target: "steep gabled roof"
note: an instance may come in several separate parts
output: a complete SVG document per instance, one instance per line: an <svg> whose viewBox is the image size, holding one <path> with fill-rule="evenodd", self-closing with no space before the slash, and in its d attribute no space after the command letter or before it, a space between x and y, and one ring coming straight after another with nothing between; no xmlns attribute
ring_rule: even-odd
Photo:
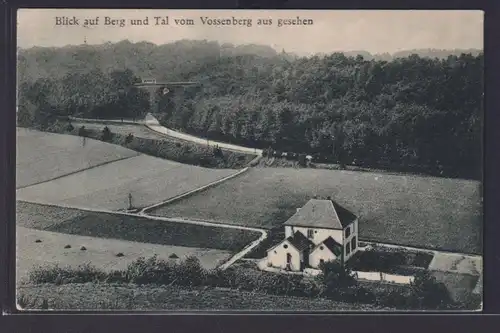
<svg viewBox="0 0 500 333"><path fill-rule="evenodd" d="M288 237L287 240L296 248L300 251L301 251L307 248L315 246L314 245L314 243L307 238L300 232L296 231L293 236Z"/></svg>
<svg viewBox="0 0 500 333"><path fill-rule="evenodd" d="M331 200L311 199L287 221L283 225L310 227L318 228L337 229L342 230L356 219L355 215L335 202Z"/></svg>
<svg viewBox="0 0 500 333"><path fill-rule="evenodd" d="M282 244L286 241L287 241L294 247L298 250L301 251L309 247L313 248L314 244L312 241L311 241L300 232L296 231L295 234L285 239L276 245L267 250L267 252L268 252L276 248Z"/></svg>
<svg viewBox="0 0 500 333"><path fill-rule="evenodd" d="M342 253L342 245L336 241L331 237L329 237L326 239L321 243L318 246L324 245L326 247L333 253L338 256L339 255Z"/></svg>

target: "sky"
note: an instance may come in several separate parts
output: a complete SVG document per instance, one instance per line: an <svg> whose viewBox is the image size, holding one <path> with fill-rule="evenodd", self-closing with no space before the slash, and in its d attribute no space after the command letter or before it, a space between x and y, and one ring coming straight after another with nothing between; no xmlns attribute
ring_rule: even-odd
<svg viewBox="0 0 500 333"><path fill-rule="evenodd" d="M127 39L133 42L148 41L157 44L163 44L183 39L210 40L238 45L243 44L263 44L272 46L279 51L283 50L300 54L329 53L339 51L367 51L371 54L424 48L445 49L483 49L483 11L440 11L406 10L402 11L390 10L279 10L149 10L123 9L117 10L105 9L19 9L18 14L18 46L24 48L35 46L62 46L72 44L101 44L107 42L116 42ZM220 18L252 19L252 26L210 26L202 24L201 17ZM278 19L297 19L311 19L313 25L277 26ZM56 25L56 17L74 17L79 18L79 25ZM106 16L112 19L125 19L124 27L104 25ZM175 24L175 19L190 18L194 20L194 26L183 26ZM130 19L141 20L148 17L149 25L139 26L131 25ZM169 25L155 25L155 17L169 17ZM257 26L258 18L274 20L272 26ZM99 17L98 25L84 27L84 20Z"/></svg>

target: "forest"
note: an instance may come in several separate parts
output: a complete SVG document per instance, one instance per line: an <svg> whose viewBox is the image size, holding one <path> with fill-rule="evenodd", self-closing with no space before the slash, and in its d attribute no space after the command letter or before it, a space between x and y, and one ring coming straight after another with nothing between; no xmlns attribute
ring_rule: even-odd
<svg viewBox="0 0 500 333"><path fill-rule="evenodd" d="M176 89L162 98L154 113L164 125L200 136L254 147L306 154L333 163L383 169L418 172L447 177L481 179L484 56L482 52L461 53L451 52L446 58L440 49L435 57L413 54L381 60L360 55L350 56L340 53L303 57L258 45L237 46L204 41L182 41L158 46L148 43L123 42L96 46L74 46L62 48L35 48L19 51L18 125L42 128L58 117L70 115L98 118L139 118L149 111L148 94L144 91L133 87L133 83L145 77L160 80L186 80L199 82L198 86Z"/></svg>

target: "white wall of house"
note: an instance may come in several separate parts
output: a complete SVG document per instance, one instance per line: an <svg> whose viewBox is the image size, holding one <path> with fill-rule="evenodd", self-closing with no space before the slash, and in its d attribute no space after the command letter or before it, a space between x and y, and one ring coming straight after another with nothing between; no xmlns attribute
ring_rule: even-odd
<svg viewBox="0 0 500 333"><path fill-rule="evenodd" d="M309 265L313 268L319 268L322 259L325 262L337 260L337 257L328 247L321 245L320 246L315 248L311 253L309 256Z"/></svg>
<svg viewBox="0 0 500 333"><path fill-rule="evenodd" d="M270 266L277 268L286 269L287 263L287 253L291 254L291 260L290 269L293 271L301 271L301 261L303 261L303 254L300 252L287 241L286 240L274 248L270 249L267 253L267 261Z"/></svg>
<svg viewBox="0 0 500 333"><path fill-rule="evenodd" d="M312 228L293 226L285 226L285 239L291 236L297 231L301 232L304 236L308 238L316 245L320 244L329 237L331 237L340 244L343 244L343 234L342 230L326 229L316 228ZM312 238L308 237L308 230L312 230Z"/></svg>
<svg viewBox="0 0 500 333"><path fill-rule="evenodd" d="M359 250L359 246L358 244L359 240L358 233L358 221L356 218L356 220L344 229L344 233L343 242L340 244L343 244L344 248L344 260L346 261L350 258ZM353 251L352 246L353 240L355 237L356 246ZM345 238L347 229L350 229L350 234L347 238L346 236ZM349 251L346 249L349 248Z"/></svg>

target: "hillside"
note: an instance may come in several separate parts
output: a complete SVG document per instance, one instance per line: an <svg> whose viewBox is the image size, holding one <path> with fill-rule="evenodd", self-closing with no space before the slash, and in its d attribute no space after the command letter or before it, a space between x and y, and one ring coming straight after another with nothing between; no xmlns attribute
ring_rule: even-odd
<svg viewBox="0 0 500 333"><path fill-rule="evenodd" d="M201 63L223 56L231 57L249 55L256 55L269 58L277 56L277 52L270 46L250 44L246 45L220 44L216 42L183 40L158 46L149 42L134 43L126 40L117 43L109 43L98 45L73 45L59 48L39 47L34 47L27 49L20 49L18 53L19 69L19 82L33 81L39 78L62 78L68 73L78 72L82 74L98 69L104 72L129 69L141 77L154 77L158 80L186 80L186 73L199 71Z"/></svg>
<svg viewBox="0 0 500 333"><path fill-rule="evenodd" d="M172 93L162 96L159 104L152 111L164 126L216 141L228 142L250 147L319 155L319 162L357 165L370 168L425 173L438 176L474 179L481 179L481 146L484 55L476 50L464 55L461 50L413 50L391 56L388 60L366 60L361 57L348 57L340 53L309 57L297 57L283 52L277 53L269 47L254 45L243 46L221 45L216 42L184 40L159 46L146 42L133 44L127 41L95 46L75 46L56 49L37 48L21 51L19 55L20 94L19 121L25 126L47 126L54 115L75 115L94 118L141 117L150 108L147 93L131 85L142 77L154 77L159 80L186 80L198 82L196 87L173 89Z"/></svg>

